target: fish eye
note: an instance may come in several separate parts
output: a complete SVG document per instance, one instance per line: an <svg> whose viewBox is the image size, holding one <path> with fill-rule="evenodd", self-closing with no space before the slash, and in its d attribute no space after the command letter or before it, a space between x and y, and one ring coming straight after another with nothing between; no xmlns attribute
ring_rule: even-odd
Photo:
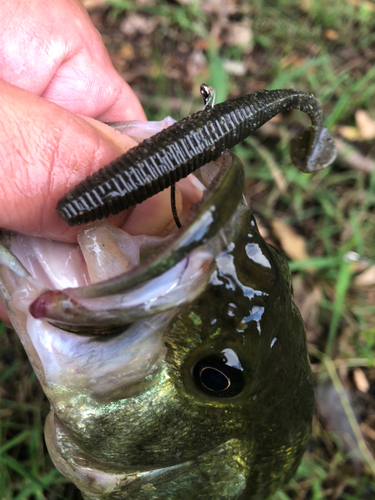
<svg viewBox="0 0 375 500"><path fill-rule="evenodd" d="M213 397L226 398L237 396L243 390L245 381L244 376L243 369L236 353L231 349L225 349L219 353L208 356L203 358L196 363L193 369L193 375L196 385L204 392L208 395Z"/></svg>

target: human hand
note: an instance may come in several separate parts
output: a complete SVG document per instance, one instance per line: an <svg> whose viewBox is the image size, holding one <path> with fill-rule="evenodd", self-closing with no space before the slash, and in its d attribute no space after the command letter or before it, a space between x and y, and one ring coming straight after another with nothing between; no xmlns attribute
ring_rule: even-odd
<svg viewBox="0 0 375 500"><path fill-rule="evenodd" d="M56 3L45 0L16 1L3 3L0 9L0 24L4 28L0 35L0 107L2 114L0 125L0 155L3 181L0 189L0 228L64 241L75 241L77 229L68 227L66 223L59 218L55 209L58 199L86 176L108 163L134 145L133 141L95 119L106 121L145 119L141 105L130 88L115 71L100 37L91 22L86 12L78 0L60 0Z"/></svg>

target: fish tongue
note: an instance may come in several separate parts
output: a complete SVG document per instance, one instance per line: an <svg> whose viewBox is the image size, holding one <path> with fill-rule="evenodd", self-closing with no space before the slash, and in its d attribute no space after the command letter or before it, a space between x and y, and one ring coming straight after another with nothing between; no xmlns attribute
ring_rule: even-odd
<svg viewBox="0 0 375 500"><path fill-rule="evenodd" d="M137 239L120 229L110 225L105 221L100 223L95 223L85 227L78 235L78 242L85 259L90 279L92 284L100 282L109 279L127 272L138 265L140 260L140 251Z"/></svg>

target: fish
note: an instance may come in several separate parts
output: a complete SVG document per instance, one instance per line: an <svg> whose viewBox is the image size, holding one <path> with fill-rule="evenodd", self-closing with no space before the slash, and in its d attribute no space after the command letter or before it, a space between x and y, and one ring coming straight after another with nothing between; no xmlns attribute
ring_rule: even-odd
<svg viewBox="0 0 375 500"><path fill-rule="evenodd" d="M241 162L234 154L225 151L183 181L195 189L195 199L182 220L182 229L173 228L160 237L132 235L99 219L83 226L76 245L2 231L0 244L0 296L51 405L45 428L46 443L55 467L80 489L85 500L175 500L186 497L202 500L264 500L294 475L310 438L314 396L303 322L294 300L290 273L286 258L262 238L251 210L243 197L244 176ZM329 140L329 154L332 160L332 144Z"/></svg>

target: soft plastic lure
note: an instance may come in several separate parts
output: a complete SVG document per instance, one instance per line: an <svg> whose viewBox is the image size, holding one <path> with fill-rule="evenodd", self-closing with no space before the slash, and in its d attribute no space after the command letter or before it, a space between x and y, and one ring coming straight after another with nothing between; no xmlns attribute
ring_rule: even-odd
<svg viewBox="0 0 375 500"><path fill-rule="evenodd" d="M214 160L224 151L233 147L277 114L296 108L309 115L312 124L311 128L302 132L292 141L291 150L292 161L303 172L314 172L332 163L336 154L334 143L328 131L323 125L323 113L319 102L313 95L294 90L265 90L212 106L213 96L209 86L201 85L201 92L205 102L204 109L179 121L136 146L106 166L84 180L59 200L57 210L61 217L71 226L86 223L118 213L145 200L177 182L210 161Z"/></svg>

